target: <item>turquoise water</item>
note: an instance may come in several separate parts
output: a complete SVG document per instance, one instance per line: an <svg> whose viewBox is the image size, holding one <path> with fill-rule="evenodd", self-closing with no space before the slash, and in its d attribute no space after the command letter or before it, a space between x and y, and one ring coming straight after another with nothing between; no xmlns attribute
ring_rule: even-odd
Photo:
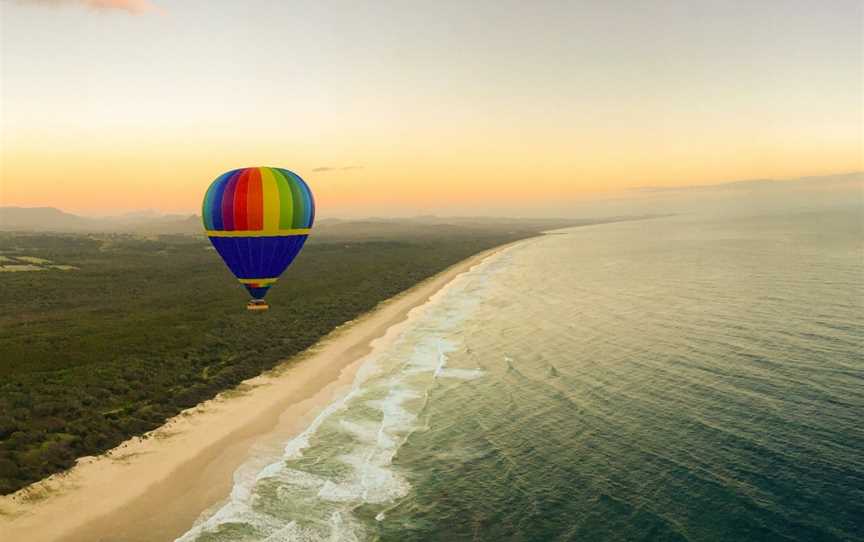
<svg viewBox="0 0 864 542"><path fill-rule="evenodd" d="M323 412L303 435L287 443L281 458L253 458L237 475L232 499L203 518L182 540L801 540L864 540L864 225L860 210L778 216L702 219L683 217L570 229L517 245L461 276L399 328L396 339L374 350L349 394Z"/></svg>

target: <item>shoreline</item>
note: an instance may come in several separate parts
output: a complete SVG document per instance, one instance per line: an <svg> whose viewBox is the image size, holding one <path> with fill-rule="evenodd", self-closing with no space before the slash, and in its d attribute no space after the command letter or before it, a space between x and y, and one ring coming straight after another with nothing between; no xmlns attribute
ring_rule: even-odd
<svg viewBox="0 0 864 542"><path fill-rule="evenodd" d="M337 327L307 351L281 362L276 367L175 416L143 437L134 437L98 457L81 458L73 468L0 498L0 538L32 542L61 540L72 542L173 540L188 530L202 513L223 502L233 488L235 471L248 459L254 446L273 451L305 428L323 408L346 392L353 382L355 374L379 340L388 340L389 330L406 321L411 310L428 302L430 298L457 277L482 261L531 237L507 243L472 255L386 301L352 321Z"/></svg>

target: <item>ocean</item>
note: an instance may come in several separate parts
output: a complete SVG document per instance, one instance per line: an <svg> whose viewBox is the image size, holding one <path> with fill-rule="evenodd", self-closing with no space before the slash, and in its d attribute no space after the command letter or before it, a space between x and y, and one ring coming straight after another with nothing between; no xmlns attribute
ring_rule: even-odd
<svg viewBox="0 0 864 542"><path fill-rule="evenodd" d="M364 363L350 392L324 410L302 434L285 443L281 457L253 457L237 472L231 498L203 515L181 541L565 541L716 541L864 541L864 214L858 209L766 216L676 217L560 230L510 247L466 272L412 314L391 340L380 343Z"/></svg>

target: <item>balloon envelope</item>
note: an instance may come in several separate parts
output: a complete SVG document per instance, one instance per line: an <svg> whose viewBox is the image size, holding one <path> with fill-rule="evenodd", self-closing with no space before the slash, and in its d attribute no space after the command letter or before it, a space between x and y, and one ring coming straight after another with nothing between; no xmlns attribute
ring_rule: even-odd
<svg viewBox="0 0 864 542"><path fill-rule="evenodd" d="M286 169L266 167L253 167L229 171L215 179L205 194L202 210L204 228L211 242L230 270L246 288L254 299L261 299L302 249L314 222L315 208L313 196L307 184L296 174Z"/></svg>

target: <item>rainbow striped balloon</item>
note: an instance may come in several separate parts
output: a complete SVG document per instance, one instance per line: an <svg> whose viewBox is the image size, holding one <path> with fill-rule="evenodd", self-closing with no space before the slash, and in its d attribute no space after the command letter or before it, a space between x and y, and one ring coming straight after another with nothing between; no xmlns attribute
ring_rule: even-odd
<svg viewBox="0 0 864 542"><path fill-rule="evenodd" d="M281 168L254 167L233 170L223 174L213 181L205 195L202 208L202 219L207 236L230 270L247 289L254 299L263 299L270 287L291 263L303 247L314 221L315 209L313 196L308 186L297 174Z"/></svg>

